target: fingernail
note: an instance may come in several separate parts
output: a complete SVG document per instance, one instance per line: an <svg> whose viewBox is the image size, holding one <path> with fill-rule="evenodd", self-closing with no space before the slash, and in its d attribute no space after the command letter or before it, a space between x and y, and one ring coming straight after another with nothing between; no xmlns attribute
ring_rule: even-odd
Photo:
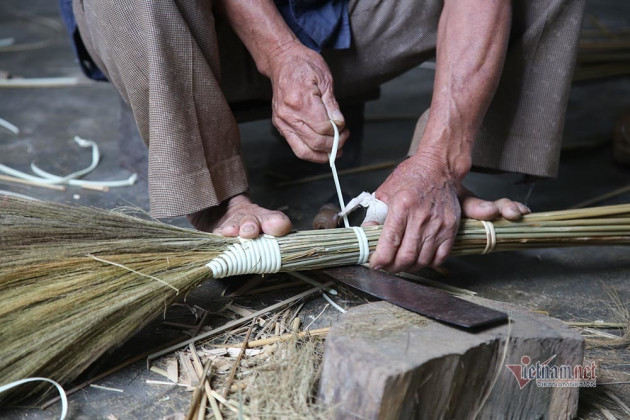
<svg viewBox="0 0 630 420"><path fill-rule="evenodd" d="M487 201L483 201L485 202L480 203L480 207L487 208L493 205L494 203Z"/></svg>
<svg viewBox="0 0 630 420"><path fill-rule="evenodd" d="M255 226L251 224L247 224L242 227L243 232L251 232L255 230Z"/></svg>
<svg viewBox="0 0 630 420"><path fill-rule="evenodd" d="M376 265L378 266L374 266L373 269L373 270L377 271L382 269L382 266L380 265Z"/></svg>

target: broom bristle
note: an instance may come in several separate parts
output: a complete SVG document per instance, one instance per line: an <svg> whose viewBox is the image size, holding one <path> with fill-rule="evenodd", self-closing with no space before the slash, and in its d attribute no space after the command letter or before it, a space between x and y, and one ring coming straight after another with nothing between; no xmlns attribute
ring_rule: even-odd
<svg viewBox="0 0 630 420"><path fill-rule="evenodd" d="M108 349L122 342L165 310L172 302L203 281L212 277L212 272L205 265L239 240L171 226L152 220L145 220L118 212L3 196L0 201L0 339L0 378L5 383L32 376L44 376L62 383L71 381ZM495 251L523 248L630 243L630 204L590 209L532 214L517 222L501 220L493 224L496 235ZM351 228L297 232L277 239L282 258L281 271L294 271L355 264L360 253L356 233ZM463 220L453 250L453 254L479 254L488 250L488 228L478 221ZM375 249L381 230L381 226L364 229L370 250ZM42 392L48 385L41 385L30 392Z"/></svg>
<svg viewBox="0 0 630 420"><path fill-rule="evenodd" d="M65 384L76 377L104 352L123 341L166 309L172 302L209 277L212 273L203 265L220 253L231 240L110 211L3 197L0 201L0 352L0 377L3 383L33 376L48 377ZM48 384L32 387L32 392L41 392Z"/></svg>

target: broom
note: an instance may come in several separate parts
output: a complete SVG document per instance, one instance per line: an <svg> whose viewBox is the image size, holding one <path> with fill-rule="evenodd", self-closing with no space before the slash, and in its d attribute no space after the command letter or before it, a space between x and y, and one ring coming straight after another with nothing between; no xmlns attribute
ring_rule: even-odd
<svg viewBox="0 0 630 420"><path fill-rule="evenodd" d="M237 238L229 238L176 227L118 212L3 196L0 200L0 361L0 385L27 377L44 376L65 384L71 381L107 350L122 342L164 311L169 305L205 280L242 273L306 270L364 262L377 243L382 227L352 228L296 232L280 238L265 238L242 242ZM531 214L516 222L501 220L492 223L469 220L463 220L452 253L460 255L528 248L586 245L630 244L630 204L598 208ZM30 390L31 394L44 391L48 385L42 384Z"/></svg>

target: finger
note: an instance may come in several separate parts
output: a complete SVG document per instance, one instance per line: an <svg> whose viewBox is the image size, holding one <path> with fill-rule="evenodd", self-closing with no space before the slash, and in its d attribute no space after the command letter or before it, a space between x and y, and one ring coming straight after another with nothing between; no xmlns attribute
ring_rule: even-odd
<svg viewBox="0 0 630 420"><path fill-rule="evenodd" d="M331 135L320 134L315 131L296 114L288 114L279 112L273 120L276 127L285 138L290 141L289 135L293 133L294 140L299 140L300 143L304 144L307 148L316 153L323 153L328 154L332 149L334 137ZM332 126L329 120L324 123L332 132ZM342 139L340 134L340 145L343 145ZM348 138L346 135L343 141ZM305 149L304 153L308 153Z"/></svg>
<svg viewBox="0 0 630 420"><path fill-rule="evenodd" d="M334 135L321 135L311 129L309 125L303 122L296 122L291 125L285 120L280 120L282 121L281 125L287 127L287 132L292 131L303 144L314 152L329 154L332 150L334 142ZM337 148L338 152L340 151L350 135L349 130L340 131L339 140ZM332 126L330 120L325 123L330 129L332 132Z"/></svg>
<svg viewBox="0 0 630 420"><path fill-rule="evenodd" d="M532 212L530 208L519 202L515 202L518 207L523 215L529 214Z"/></svg>
<svg viewBox="0 0 630 420"><path fill-rule="evenodd" d="M334 95L332 85L327 89L323 90L322 101L326 109L329 119L333 120L340 130L344 129L345 123L345 119L340 109L340 107Z"/></svg>
<svg viewBox="0 0 630 420"><path fill-rule="evenodd" d="M339 142L338 149L340 150L349 138L350 136L350 131L347 129L342 130L344 131L340 131L339 136Z"/></svg>
<svg viewBox="0 0 630 420"><path fill-rule="evenodd" d="M332 150L334 139L334 130L330 120L319 121L312 119L304 119L306 120L294 123L295 128L297 133L302 136L305 142L314 150L328 153ZM341 149L350 136L349 130L344 127L340 127L336 124L338 128L339 136L338 149Z"/></svg>
<svg viewBox="0 0 630 420"><path fill-rule="evenodd" d="M347 140L349 139L350 133L348 129L345 129L344 131L340 133L339 138L339 140L337 146L337 153L336 158L340 158L341 157L343 153L342 149ZM334 143L334 137L330 137L330 149L326 152L331 154Z"/></svg>
<svg viewBox="0 0 630 420"><path fill-rule="evenodd" d="M305 120L309 128L314 132L318 134L332 138L334 135L334 131L330 118L323 119L325 120L305 119ZM344 131L345 127L343 126L340 127L336 122L335 124L340 134Z"/></svg>
<svg viewBox="0 0 630 420"><path fill-rule="evenodd" d="M435 257L433 262L432 267L438 267L442 265L445 261L449 254L454 244L455 238L454 236L449 238L440 244L435 254Z"/></svg>
<svg viewBox="0 0 630 420"><path fill-rule="evenodd" d="M311 130L318 134L326 136L333 136L334 132L330 120L334 120L331 116L329 111L324 103L323 96L317 87L313 92L309 92L303 100L301 106L291 106L291 107L298 119L305 122ZM343 130L345 122L339 110L338 112L341 116L342 121L336 122L339 132Z"/></svg>
<svg viewBox="0 0 630 420"><path fill-rule="evenodd" d="M412 220L407 226L402 242L396 254L392 265L388 266L388 271L397 272L405 271L417 265L417 261L419 256L420 250L423 245L422 240L423 223L417 223Z"/></svg>
<svg viewBox="0 0 630 420"><path fill-rule="evenodd" d="M297 133L292 130L285 122L278 118L274 119L274 124L276 127L284 137L296 156L301 159L317 163L326 163L328 160L328 153L317 151L310 148Z"/></svg>
<svg viewBox="0 0 630 420"><path fill-rule="evenodd" d="M387 217L375 251L370 260L370 267L377 269L388 267L393 261L402 241L406 227L406 212L398 212L392 205L392 210Z"/></svg>
<svg viewBox="0 0 630 420"><path fill-rule="evenodd" d="M334 133L329 114L323 102L319 89L315 85L313 91L304 96L298 96L288 93L284 96L284 101L274 102L274 114L296 133L308 147L315 151L330 153L333 145ZM338 130L340 134L339 148L341 148L349 136L349 132L344 129L343 123L337 122Z"/></svg>
<svg viewBox="0 0 630 420"><path fill-rule="evenodd" d="M320 135L331 137L331 145L334 134L334 130L331 124L331 119L337 127L340 137L340 146L347 140L348 133L346 132L345 138L342 138L345 130L345 119L340 110L339 105L331 92L320 95L318 89L317 92L309 97L308 104L308 109L301 111L305 114L303 120L312 131Z"/></svg>
<svg viewBox="0 0 630 420"><path fill-rule="evenodd" d="M417 261L418 267L427 267L432 265L434 258L435 254L437 250L438 243L436 243L436 233L437 229L434 227L428 227L423 233L422 244Z"/></svg>

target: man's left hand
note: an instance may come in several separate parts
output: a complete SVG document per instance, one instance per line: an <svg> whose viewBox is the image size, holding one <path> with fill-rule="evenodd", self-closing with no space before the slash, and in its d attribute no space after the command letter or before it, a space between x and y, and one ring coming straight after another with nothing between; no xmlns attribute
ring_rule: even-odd
<svg viewBox="0 0 630 420"><path fill-rule="evenodd" d="M426 266L438 266L444 261L453 245L460 221L461 213L458 197L459 182L453 178L435 158L418 153L399 165L380 187L375 192L376 197L388 205L388 213L378 245L370 260L371 267L377 269L381 268L394 272L417 270Z"/></svg>

